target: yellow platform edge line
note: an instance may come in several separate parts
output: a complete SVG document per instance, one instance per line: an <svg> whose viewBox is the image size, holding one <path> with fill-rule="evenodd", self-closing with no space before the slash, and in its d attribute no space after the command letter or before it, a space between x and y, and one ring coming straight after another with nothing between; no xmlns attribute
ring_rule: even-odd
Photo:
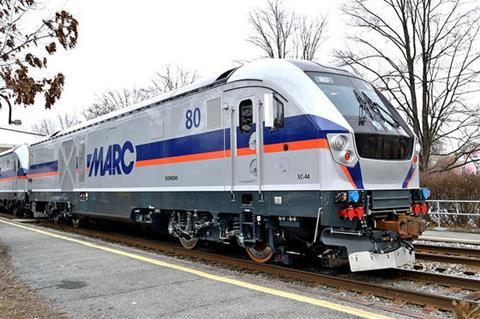
<svg viewBox="0 0 480 319"><path fill-rule="evenodd" d="M184 272L215 281L240 287L247 289L304 303L315 305L320 307L337 311L363 318L372 319L391 319L391 317L386 316L327 301L280 290L266 287L234 279L213 274L187 267L166 262L136 254L131 253L105 246L61 235L31 227L7 221L0 217L0 222L6 224L45 235L54 238L79 244L88 247L100 250L162 267Z"/></svg>

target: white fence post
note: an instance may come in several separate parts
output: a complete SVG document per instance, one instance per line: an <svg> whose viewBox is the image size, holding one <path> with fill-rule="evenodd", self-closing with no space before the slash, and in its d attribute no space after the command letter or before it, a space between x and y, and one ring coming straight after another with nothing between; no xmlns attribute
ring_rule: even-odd
<svg viewBox="0 0 480 319"><path fill-rule="evenodd" d="M437 228L440 229L441 227L441 222L440 207L440 203L439 201L435 202L437 203L437 214L438 212L437 216L438 220L437 218Z"/></svg>

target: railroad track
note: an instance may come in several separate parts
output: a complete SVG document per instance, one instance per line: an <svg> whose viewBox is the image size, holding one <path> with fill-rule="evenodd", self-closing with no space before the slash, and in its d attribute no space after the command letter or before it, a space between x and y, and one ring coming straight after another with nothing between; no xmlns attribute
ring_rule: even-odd
<svg viewBox="0 0 480 319"><path fill-rule="evenodd" d="M75 228L44 221L39 224L46 227L86 236L128 246L162 253L167 255L201 261L207 263L224 266L232 269L265 274L272 277L292 281L296 281L335 288L344 291L353 291L363 295L375 296L392 300L401 304L406 303L418 305L430 309L437 309L451 312L454 303L463 302L474 305L480 305L480 296L476 296L475 291L480 290L480 281L466 278L455 277L439 274L399 269L387 272L385 277L386 281L410 280L420 283L440 284L456 291L466 289L472 291L464 299L436 293L428 293L421 291L372 282L374 277L378 279L379 275L373 273L369 274L371 281L348 278L340 276L296 269L270 264L260 264L244 259L227 256L202 250L188 250L174 243L161 242L118 233L113 233L85 228Z"/></svg>
<svg viewBox="0 0 480 319"><path fill-rule="evenodd" d="M480 269L480 249L459 248L455 247L451 247L437 246L421 244L414 244L416 258L423 260L467 265L476 267Z"/></svg>

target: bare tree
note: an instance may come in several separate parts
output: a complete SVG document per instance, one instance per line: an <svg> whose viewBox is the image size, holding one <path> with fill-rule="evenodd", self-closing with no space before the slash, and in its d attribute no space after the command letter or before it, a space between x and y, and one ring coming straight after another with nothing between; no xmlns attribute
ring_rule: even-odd
<svg viewBox="0 0 480 319"><path fill-rule="evenodd" d="M140 102L150 97L148 90L142 89L125 89L121 90L109 90L105 92L101 95L97 97L95 102L91 106L87 108L82 112L84 117L88 120L95 118Z"/></svg>
<svg viewBox="0 0 480 319"><path fill-rule="evenodd" d="M313 60L320 47L321 42L326 39L326 33L327 17L311 18L304 16L299 16L292 10L286 8L281 0L268 0L265 8L256 8L249 13L249 21L253 30L252 35L246 40L263 51L267 57L274 58L300 58L308 60Z"/></svg>
<svg viewBox="0 0 480 319"><path fill-rule="evenodd" d="M4 102L11 110L13 103L26 106L34 104L38 94L43 93L45 101L45 107L50 108L61 96L65 78L61 72L53 76L41 76L38 70L47 68L47 56L56 53L58 44L65 49L70 49L76 46L78 35L78 22L71 14L65 11L59 11L52 17L44 19L40 24L31 27L29 18L31 13L38 10L38 0L0 0L0 108ZM34 76L30 74L30 68L37 69ZM43 55L40 46L45 46ZM12 119L9 118L9 125Z"/></svg>
<svg viewBox="0 0 480 319"><path fill-rule="evenodd" d="M163 67L161 71L155 73L155 76L152 80L152 87L148 89L152 95L154 95L170 91L184 86L192 83L197 80L199 76L197 71L191 71L184 68L178 65L174 66L168 64Z"/></svg>
<svg viewBox="0 0 480 319"><path fill-rule="evenodd" d="M309 18L306 16L302 16L297 19L296 30L294 38L295 58L307 60L314 60L322 42L326 40L327 17Z"/></svg>
<svg viewBox="0 0 480 319"><path fill-rule="evenodd" d="M50 135L58 131L60 131L81 123L81 120L77 113L65 113L61 114L58 114L54 120L50 119L43 119L31 125L32 131L45 135Z"/></svg>
<svg viewBox="0 0 480 319"><path fill-rule="evenodd" d="M480 17L478 9L473 3L467 0L381 0L374 4L366 0L349 0L344 8L345 14L351 17L352 24L358 32L349 38L355 48L334 52L342 65L351 67L355 72L367 76L389 95L398 109L405 114L421 145L420 166L422 170L429 170L430 156L447 156L453 160L443 168L450 169L458 166L458 159L464 156L467 145L479 145L480 131L480 121L478 115L478 106L469 102L472 93L480 91L478 85L480 55L478 43L480 27ZM445 146L441 148L435 146L440 144Z"/></svg>
<svg viewBox="0 0 480 319"><path fill-rule="evenodd" d="M82 112L84 117L89 120L97 117L126 107L138 103L162 93L167 92L192 83L198 78L198 73L195 71L190 71L179 66L165 65L161 71L155 73L155 76L152 80L152 85L149 87L137 89L109 90L98 96L93 104Z"/></svg>
<svg viewBox="0 0 480 319"><path fill-rule="evenodd" d="M254 33L248 39L249 42L263 50L269 58L286 58L288 54L288 44L294 31L295 12L290 12L283 6L283 2L280 0L269 0L267 3L266 8L257 8L250 12L249 17L249 21L253 27Z"/></svg>
<svg viewBox="0 0 480 319"><path fill-rule="evenodd" d="M50 135L54 133L58 130L53 120L49 119L43 119L41 120L36 122L31 125L31 128L33 132L41 134L46 136Z"/></svg>

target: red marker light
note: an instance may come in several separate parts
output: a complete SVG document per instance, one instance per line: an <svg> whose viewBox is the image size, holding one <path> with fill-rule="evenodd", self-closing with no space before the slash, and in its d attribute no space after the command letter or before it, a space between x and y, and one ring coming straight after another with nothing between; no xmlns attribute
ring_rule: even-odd
<svg viewBox="0 0 480 319"><path fill-rule="evenodd" d="M416 164L418 160L418 159L417 155L414 155L412 161L415 165Z"/></svg>
<svg viewBox="0 0 480 319"><path fill-rule="evenodd" d="M362 207L358 207L355 209L355 213L358 218L361 219L364 217L364 208Z"/></svg>
<svg viewBox="0 0 480 319"><path fill-rule="evenodd" d="M421 208L419 204L415 204L413 205L412 206L412 210L416 217L417 216L418 216L421 211Z"/></svg>
<svg viewBox="0 0 480 319"><path fill-rule="evenodd" d="M424 203L420 205L420 210L423 215L426 215L428 211L428 205L425 203Z"/></svg>
<svg viewBox="0 0 480 319"><path fill-rule="evenodd" d="M347 215L347 217L351 222L355 216L355 209L351 207L349 207L349 209L348 207L346 211Z"/></svg>
<svg viewBox="0 0 480 319"><path fill-rule="evenodd" d="M348 218L351 221L355 218L356 214L356 212L354 208L352 207L346 207L348 208L344 208L340 209L339 213L340 217L344 218Z"/></svg>
<svg viewBox="0 0 480 319"><path fill-rule="evenodd" d="M350 152L346 151L344 155L344 159L346 162L350 161L351 157L351 156Z"/></svg>

